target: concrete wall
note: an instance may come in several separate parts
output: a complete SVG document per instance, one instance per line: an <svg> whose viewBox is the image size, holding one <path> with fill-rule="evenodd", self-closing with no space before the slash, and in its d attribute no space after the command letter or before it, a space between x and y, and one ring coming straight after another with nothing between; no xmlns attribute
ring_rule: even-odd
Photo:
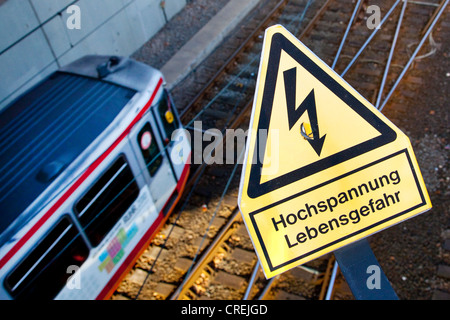
<svg viewBox="0 0 450 320"><path fill-rule="evenodd" d="M162 28L164 24L185 6L187 0L26 0L0 0L0 109L27 89L58 68L86 54L99 54L130 55ZM79 17L75 11L68 10L72 5L76 5L75 9L79 8ZM75 22L79 22L79 29L73 28L77 26ZM165 4L162 9L161 2Z"/></svg>

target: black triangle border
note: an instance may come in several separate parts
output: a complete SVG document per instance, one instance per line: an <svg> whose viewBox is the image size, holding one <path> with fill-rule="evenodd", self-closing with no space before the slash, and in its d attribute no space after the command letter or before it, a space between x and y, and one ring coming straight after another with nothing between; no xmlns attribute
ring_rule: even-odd
<svg viewBox="0 0 450 320"><path fill-rule="evenodd" d="M258 129L256 132L256 139L248 186L247 193L250 198L256 198L304 178L343 162L392 142L396 140L397 136L396 132L391 128L354 96L347 91L347 90L292 43L281 33L277 32L272 36L267 70L265 79L261 79L264 86L260 115L258 122ZM281 54L282 49L288 54L338 97L378 131L381 135L344 150L320 160L268 181L260 184L260 179L264 157L264 151L261 160L258 156L260 147L265 151L267 141L264 138L260 146L260 134L259 129L269 129L271 115Z"/></svg>

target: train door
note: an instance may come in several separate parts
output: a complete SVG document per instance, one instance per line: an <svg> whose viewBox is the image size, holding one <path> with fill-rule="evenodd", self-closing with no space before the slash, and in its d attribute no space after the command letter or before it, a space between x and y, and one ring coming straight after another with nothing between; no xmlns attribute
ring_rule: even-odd
<svg viewBox="0 0 450 320"><path fill-rule="evenodd" d="M136 154L142 170L142 174L148 183L150 192L155 203L157 212L160 212L172 193L176 186L177 182L164 142L161 138L160 133L152 112L148 112L133 128L129 136L130 142Z"/></svg>
<svg viewBox="0 0 450 320"><path fill-rule="evenodd" d="M172 167L177 177L180 178L182 172L186 164L190 149L188 145L188 138L184 136L186 134L181 130L176 130L181 127L177 111L167 90L164 89L162 96L153 110L154 114L159 126L161 134L165 144L167 153L171 159Z"/></svg>

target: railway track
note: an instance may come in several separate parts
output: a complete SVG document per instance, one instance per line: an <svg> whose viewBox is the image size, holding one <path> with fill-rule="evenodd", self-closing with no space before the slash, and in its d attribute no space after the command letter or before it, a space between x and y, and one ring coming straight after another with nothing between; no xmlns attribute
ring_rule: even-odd
<svg viewBox="0 0 450 320"><path fill-rule="evenodd" d="M243 151L236 149L231 159L214 153L215 164L210 164L212 147L205 152L213 141L213 147L234 145L234 137L226 134L226 129L247 129L255 86L264 31L269 25L282 24L339 73L368 100L381 110L387 103L404 71L418 54L415 49L426 39L432 39L427 33L435 16L448 1L409 2L404 7L402 1L370 1L381 8L381 32L375 32L367 27L367 2L347 0L286 1L261 1L258 7L232 35L200 66L171 92L179 108L183 123L193 136L197 133L204 138L210 128L218 131L203 140L202 148L194 149L192 167L184 198L178 208L117 290L112 299L334 299L353 299L341 274L333 274L334 256L328 255L282 274L271 281L266 281L260 269L250 240L237 208L237 197L241 166L238 161ZM405 79L418 87L422 84L422 79L411 77Z"/></svg>

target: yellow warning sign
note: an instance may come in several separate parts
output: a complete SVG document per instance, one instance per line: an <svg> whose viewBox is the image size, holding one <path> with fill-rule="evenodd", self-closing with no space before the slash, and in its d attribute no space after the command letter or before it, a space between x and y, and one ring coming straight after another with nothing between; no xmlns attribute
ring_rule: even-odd
<svg viewBox="0 0 450 320"><path fill-rule="evenodd" d="M239 206L265 274L268 278L309 261L427 210L432 206L408 138L363 97L282 26L276 25L266 30L247 144L246 155L241 178L239 197Z"/></svg>

